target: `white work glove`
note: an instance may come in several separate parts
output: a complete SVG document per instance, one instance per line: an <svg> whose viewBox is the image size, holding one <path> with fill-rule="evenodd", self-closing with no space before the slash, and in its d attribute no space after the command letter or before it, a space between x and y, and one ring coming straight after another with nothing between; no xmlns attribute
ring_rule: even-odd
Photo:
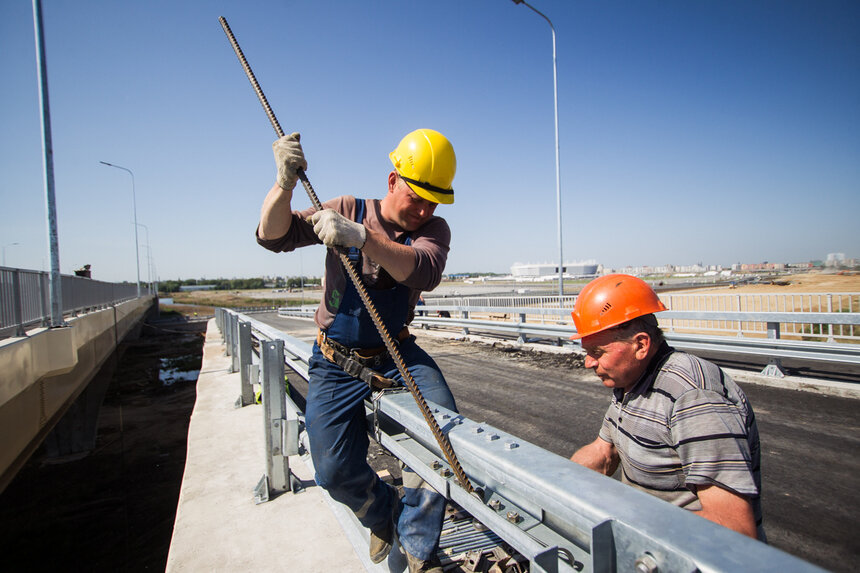
<svg viewBox="0 0 860 573"><path fill-rule="evenodd" d="M277 140L272 145L278 172L277 179L277 184L283 189L290 192L295 186L298 178L297 171L300 168L307 171L307 163L300 142L300 133L293 133Z"/></svg>
<svg viewBox="0 0 860 573"><path fill-rule="evenodd" d="M366 230L363 225L352 221L335 211L330 209L314 212L309 221L314 225L314 231L327 247L362 248L366 241Z"/></svg>

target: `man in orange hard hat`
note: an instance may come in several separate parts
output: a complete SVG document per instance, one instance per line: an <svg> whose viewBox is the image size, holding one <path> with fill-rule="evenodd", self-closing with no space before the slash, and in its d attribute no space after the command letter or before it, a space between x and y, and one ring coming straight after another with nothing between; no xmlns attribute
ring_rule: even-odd
<svg viewBox="0 0 860 573"><path fill-rule="evenodd" d="M593 280L578 294L572 314L578 333L571 338L581 338L586 355L585 367L593 369L604 385L613 390L613 397L597 439L575 452L570 460L610 476L621 466L622 481L736 531L764 541L760 497L761 488L759 436L753 410L743 392L721 368L705 360L673 349L666 343L654 313L667 310L654 291L642 280L625 274L611 274Z"/></svg>

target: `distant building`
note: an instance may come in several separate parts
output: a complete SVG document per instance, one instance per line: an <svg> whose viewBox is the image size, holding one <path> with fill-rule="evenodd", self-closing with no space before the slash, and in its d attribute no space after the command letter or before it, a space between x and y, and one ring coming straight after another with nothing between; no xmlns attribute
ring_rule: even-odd
<svg viewBox="0 0 860 573"><path fill-rule="evenodd" d="M846 257L844 253L828 253L824 262L825 267L837 267L846 266Z"/></svg>
<svg viewBox="0 0 860 573"><path fill-rule="evenodd" d="M669 275L677 271L675 265L649 266L645 266L628 266L621 269L618 272L625 274L636 276Z"/></svg>
<svg viewBox="0 0 860 573"><path fill-rule="evenodd" d="M738 272L756 272L779 271L784 271L787 266L785 263L775 263L763 262L761 263L737 263L732 265L732 270Z"/></svg>
<svg viewBox="0 0 860 573"><path fill-rule="evenodd" d="M537 280L548 279L559 276L559 266L553 263L541 263L535 264L525 263L515 263L511 268L511 273L514 278L518 280ZM569 262L564 264L562 271L564 276L570 278L596 276L598 268L598 263L592 259L587 261Z"/></svg>

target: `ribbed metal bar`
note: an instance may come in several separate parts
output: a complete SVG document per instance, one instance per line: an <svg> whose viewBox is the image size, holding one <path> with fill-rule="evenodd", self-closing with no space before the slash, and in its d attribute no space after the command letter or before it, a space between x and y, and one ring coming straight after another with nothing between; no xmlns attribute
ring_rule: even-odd
<svg viewBox="0 0 860 573"><path fill-rule="evenodd" d="M425 400L404 361L397 345L383 322L368 293L358 272L345 252L337 251L340 260L364 304L386 347L407 387L424 415L426 421L452 467L462 487L470 493L474 490L468 477L457 460L456 455L447 437L435 421ZM220 16L219 20L241 64L278 136L283 137L284 133L255 76L225 18ZM299 169L297 173L312 203L317 210L322 210L321 203L303 170Z"/></svg>

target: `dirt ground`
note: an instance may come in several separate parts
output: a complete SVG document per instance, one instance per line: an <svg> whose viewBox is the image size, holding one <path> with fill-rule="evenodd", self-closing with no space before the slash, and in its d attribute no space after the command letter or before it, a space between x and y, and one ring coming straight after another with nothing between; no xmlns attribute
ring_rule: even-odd
<svg viewBox="0 0 860 573"><path fill-rule="evenodd" d="M737 294L754 293L758 294L805 293L860 293L860 273L856 272L839 274L835 272L814 271L800 274L787 275L777 280L753 284L743 284L733 288L726 287L700 288L689 291L728 294ZM319 301L321 290L307 290L303 293L297 292L274 292L270 289L241 291L194 291L171 294L176 304L235 307L244 305L251 306L263 304L283 305L285 300L298 304L303 298L305 304L313 304ZM683 290L672 291L678 293L689 292Z"/></svg>
<svg viewBox="0 0 860 573"><path fill-rule="evenodd" d="M202 357L204 321L196 324L166 323L144 328L140 339L121 344L118 361L101 410L95 449L83 458L61 461L47 459L42 451L37 452L0 497L0 548L3 571L164 571L185 462L188 424L196 395L196 376ZM193 380L185 380L177 371L193 375ZM174 374L169 380L165 374L168 370Z"/></svg>
<svg viewBox="0 0 860 573"><path fill-rule="evenodd" d="M214 290L179 292L164 295L172 298L175 305L191 305L211 308L215 306L232 308L243 307L277 306L310 304L315 304L319 302L321 295L321 290L308 290L303 293L297 292L276 292L271 289L253 289L240 291L224 290Z"/></svg>
<svg viewBox="0 0 860 573"><path fill-rule="evenodd" d="M734 288L724 287L709 289L697 289L696 292L701 292L725 294L745 294L749 293L760 294L815 293L860 293L860 273L847 273L843 274L819 272L806 273L786 276L778 280L765 283L740 285ZM675 291L681 293L685 291Z"/></svg>

